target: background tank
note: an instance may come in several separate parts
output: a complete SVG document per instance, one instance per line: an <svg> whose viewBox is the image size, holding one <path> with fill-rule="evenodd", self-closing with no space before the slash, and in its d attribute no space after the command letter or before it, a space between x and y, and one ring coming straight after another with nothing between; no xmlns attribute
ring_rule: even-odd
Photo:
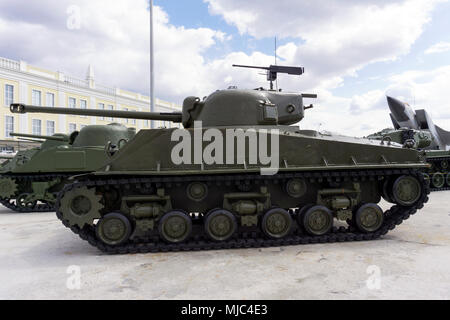
<svg viewBox="0 0 450 320"><path fill-rule="evenodd" d="M135 130L116 123L107 125L90 125L83 128L79 131L73 132L70 136L57 134L50 137L22 134L12 134L25 139L32 139L42 141L40 147L18 152L13 158L3 163L0 169L0 203L9 208L20 212L43 211L53 211L56 195L64 185L69 177L75 175L93 171L107 164L112 154L125 145L135 134ZM81 110L66 108L51 108L13 104L10 108L13 113L37 112L43 113L73 114L125 118L149 119L149 116L158 116L150 113L110 111L99 110L94 115L88 112L96 110ZM178 115L180 122L182 115Z"/></svg>
<svg viewBox="0 0 450 320"><path fill-rule="evenodd" d="M426 160L431 166L426 173L426 179L430 182L432 191L450 190L450 152L448 149L450 145L450 133L439 127L433 124L431 118L426 111L422 109L413 111L409 105L391 97L387 97L388 104L391 112L390 116L395 129L389 128L368 136L369 139L373 139L390 141L425 151Z"/></svg>
<svg viewBox="0 0 450 320"><path fill-rule="evenodd" d="M57 215L67 227L101 250L112 253L124 253L231 248L374 239L383 235L421 208L427 200L428 188L421 172L427 167L417 150L383 144L378 141L325 134L290 126L304 118L303 98L315 96L270 90L259 89L255 90L218 90L204 99L189 96L184 102L181 117L184 129L158 129L142 130L112 157L110 162L101 170L75 178L77 182L65 186L58 196ZM393 204L390 210L384 212L378 205L382 197ZM280 68L266 68L271 81ZM289 69L290 73L303 74L303 68ZM332 227L339 220L342 227Z"/></svg>

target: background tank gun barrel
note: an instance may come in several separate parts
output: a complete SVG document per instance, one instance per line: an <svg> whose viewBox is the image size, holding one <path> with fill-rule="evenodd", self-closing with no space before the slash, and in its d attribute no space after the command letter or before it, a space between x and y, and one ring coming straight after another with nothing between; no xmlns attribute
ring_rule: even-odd
<svg viewBox="0 0 450 320"><path fill-rule="evenodd" d="M0 153L0 160L9 160L14 158L15 156L15 154L10 154Z"/></svg>
<svg viewBox="0 0 450 320"><path fill-rule="evenodd" d="M63 114L87 116L122 118L134 119L151 120L156 120L177 122L178 123L182 121L182 113L162 113L150 112L128 111L103 110L93 109L80 109L70 108L48 107L35 106L23 104L11 104L10 109L11 113L35 113L58 114Z"/></svg>
<svg viewBox="0 0 450 320"><path fill-rule="evenodd" d="M37 135L18 133L11 133L9 134L13 137L25 138L34 139L40 139L58 141L62 141L62 142L70 140L67 138L69 137L59 136L51 136ZM30 140L33 141L35 140Z"/></svg>

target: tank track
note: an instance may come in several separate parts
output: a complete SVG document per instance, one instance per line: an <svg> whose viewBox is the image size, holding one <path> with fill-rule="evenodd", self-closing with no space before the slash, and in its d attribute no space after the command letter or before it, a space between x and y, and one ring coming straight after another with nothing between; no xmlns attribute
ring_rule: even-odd
<svg viewBox="0 0 450 320"><path fill-rule="evenodd" d="M7 208L19 213L42 212L50 212L55 211L55 206L48 203L40 203L36 204L33 208L29 208L17 206L14 199L8 198L9 199L4 198L0 198L0 203ZM41 181L52 180L58 178L67 179L73 175L69 174L52 174L30 175L13 175L9 174L3 176L16 179L20 181L26 180L31 181Z"/></svg>
<svg viewBox="0 0 450 320"><path fill-rule="evenodd" d="M449 161L450 161L450 157L439 157L441 158L436 158L428 159L427 162L430 163L437 163L444 160ZM450 186L446 186L439 188L438 188L431 186L430 188L431 192L444 191L450 190Z"/></svg>
<svg viewBox="0 0 450 320"><path fill-rule="evenodd" d="M103 186L109 184L120 185L143 183L176 183L191 182L198 177L168 177L104 179L81 181L68 185L59 193L56 205L56 214L63 224L82 239L103 252L110 254L144 253L211 250L239 248L254 248L308 244L375 240L386 234L421 209L428 200L430 190L420 170L412 169L401 169L397 170L346 171L338 172L314 172L279 174L274 176L260 176L252 175L199 177L198 180L223 183L225 181L248 181L248 179L260 180L275 179L286 179L297 177L309 179L313 181L317 179L327 179L331 181L345 179L375 179L380 176L399 175L406 174L415 176L423 186L423 191L421 197L414 206L404 207L396 204L384 212L385 218L383 225L378 231L371 233L362 233L352 226L344 227L334 227L331 233L321 236L307 236L297 225L288 237L280 239L268 239L256 226L252 231L240 232L228 241L220 242L212 241L201 231L195 235L195 231L202 230L201 217L191 215L193 223L193 234L188 241L178 244L169 244L164 242L157 237L153 237L129 240L126 244L115 246L109 246L97 239L95 233L95 227L91 226L81 229L77 226L70 226L59 211L60 202L64 193L77 187L86 186ZM290 214L295 218L299 210L290 210Z"/></svg>

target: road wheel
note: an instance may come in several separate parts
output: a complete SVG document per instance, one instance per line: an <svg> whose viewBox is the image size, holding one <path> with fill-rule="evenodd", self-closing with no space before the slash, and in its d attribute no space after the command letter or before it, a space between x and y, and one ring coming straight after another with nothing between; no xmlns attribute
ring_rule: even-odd
<svg viewBox="0 0 450 320"><path fill-rule="evenodd" d="M286 236L290 233L292 226L292 219L288 211L281 208L272 208L265 213L261 223L261 227L264 234L270 238L274 239L278 239L282 238Z"/></svg>
<svg viewBox="0 0 450 320"><path fill-rule="evenodd" d="M396 203L403 206L410 206L414 204L420 197L422 192L422 188L420 183L415 177L409 176L404 175L397 178L393 184L392 193L392 197L395 202Z"/></svg>
<svg viewBox="0 0 450 320"><path fill-rule="evenodd" d="M302 220L305 231L311 235L319 236L328 233L331 229L333 225L333 216L331 210L324 206L317 205L308 209L303 215Z"/></svg>
<svg viewBox="0 0 450 320"><path fill-rule="evenodd" d="M192 220L187 214L182 211L170 211L163 215L159 223L159 233L163 240L170 243L180 243L185 241L190 235L192 231Z"/></svg>
<svg viewBox="0 0 450 320"><path fill-rule="evenodd" d="M446 176L446 182L447 186L450 186L450 173L447 173Z"/></svg>
<svg viewBox="0 0 450 320"><path fill-rule="evenodd" d="M384 219L384 214L382 209L378 205L371 203L363 205L358 209L354 215L353 220L356 227L361 231L367 233L374 232L378 230L382 226Z"/></svg>
<svg viewBox="0 0 450 320"><path fill-rule="evenodd" d="M96 226L96 232L97 238L101 240L104 243L111 246L118 245L125 243L129 238L132 232L132 227L130 222L128 218L122 214L114 212L106 215L100 219Z"/></svg>
<svg viewBox="0 0 450 320"><path fill-rule="evenodd" d="M237 229L237 224L235 216L230 212L224 209L217 209L208 213L205 219L204 227L207 234L210 238L216 241L223 241L227 240L233 236Z"/></svg>
<svg viewBox="0 0 450 320"><path fill-rule="evenodd" d="M441 173L439 172L437 172L432 175L431 184L433 188L442 188L445 184L445 176Z"/></svg>

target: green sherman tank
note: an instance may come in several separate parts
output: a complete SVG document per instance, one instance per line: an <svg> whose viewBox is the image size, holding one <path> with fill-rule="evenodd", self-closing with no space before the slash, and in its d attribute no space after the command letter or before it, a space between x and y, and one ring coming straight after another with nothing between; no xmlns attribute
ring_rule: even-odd
<svg viewBox="0 0 450 320"><path fill-rule="evenodd" d="M105 147L108 142L117 145L126 141L133 137L135 132L128 130L125 126L118 124L111 124L106 126L96 125L87 126L80 130L75 132L70 135L56 134L52 136L44 136L21 134L11 134L25 139L41 139L41 146L18 152L15 156L0 167L0 203L16 212L28 212L53 211L57 193L61 190L69 177L78 174L93 171L103 166L109 158Z"/></svg>
<svg viewBox="0 0 450 320"><path fill-rule="evenodd" d="M92 245L108 253L126 253L258 247L376 239L393 229L427 203L429 190L422 173L428 167L417 150L383 144L378 141L340 136L300 129L292 125L304 119L304 99L314 95L260 89L252 90L217 90L204 99L189 97L185 99L181 113L162 115L166 121L182 122L184 129L154 129L142 130L113 156L101 170L76 177L76 181L65 186L58 196L56 204L57 217L70 229ZM280 72L302 74L303 68L285 68L277 66L267 68L270 81ZM390 209L383 211L379 205L382 197L392 204Z"/></svg>
<svg viewBox="0 0 450 320"><path fill-rule="evenodd" d="M450 153L447 149L450 144L450 133L434 125L430 117L425 110L416 110L415 112L406 104L398 100L391 97L387 97L389 107L391 111L391 119L395 128L388 128L368 136L369 139L383 140L388 143L392 142L421 150L425 153L426 161L430 164L430 168L425 172L425 177L431 186L431 191L450 190Z"/></svg>
<svg viewBox="0 0 450 320"><path fill-rule="evenodd" d="M15 156L2 164L0 168L0 203L13 210L20 212L53 211L57 194L68 181L70 176L94 171L102 167L107 163L111 156L115 152L135 135L135 129L128 128L121 124L114 123L107 125L89 125L69 135L58 134L51 136L42 136L23 134L11 134L24 139L40 139L41 145L32 149L18 152ZM69 108L52 108L14 104L10 108L12 113L37 112L68 114L80 114L95 115L96 110L80 110ZM158 116L152 113L140 112L109 111L107 116L117 118L130 118L143 119Z"/></svg>

